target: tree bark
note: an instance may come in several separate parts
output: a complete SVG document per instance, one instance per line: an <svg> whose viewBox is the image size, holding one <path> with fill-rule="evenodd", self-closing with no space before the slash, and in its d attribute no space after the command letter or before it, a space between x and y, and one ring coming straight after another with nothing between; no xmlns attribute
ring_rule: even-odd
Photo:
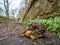
<svg viewBox="0 0 60 45"><path fill-rule="evenodd" d="M4 5L6 12L5 10L6 16L8 19L9 17L9 4L8 0L4 0Z"/></svg>
<svg viewBox="0 0 60 45"><path fill-rule="evenodd" d="M23 14L21 14L23 18L19 18L22 19L20 21L22 22L26 19L32 20L30 19L39 18L37 17L42 18L46 18L51 17L51 13L57 11L57 2L59 1L55 0L51 1L52 0L29 0L29 1L26 5L25 10L24 8ZM20 15L20 17L21 17L21 16Z"/></svg>

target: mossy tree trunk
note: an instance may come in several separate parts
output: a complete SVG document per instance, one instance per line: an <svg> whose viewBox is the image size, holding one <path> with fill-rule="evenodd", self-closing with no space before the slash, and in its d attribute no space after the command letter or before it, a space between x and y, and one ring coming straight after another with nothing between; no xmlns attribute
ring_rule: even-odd
<svg viewBox="0 0 60 45"><path fill-rule="evenodd" d="M32 20L30 19L39 18L37 17L42 18L47 18L51 17L51 13L55 12L56 10L57 12L57 8L58 0L29 0L27 4L26 5L25 9L23 10L23 14L21 14L22 16L23 17L19 19L22 19L19 21L23 22L23 20L27 19ZM21 17L21 16L20 15L20 17Z"/></svg>

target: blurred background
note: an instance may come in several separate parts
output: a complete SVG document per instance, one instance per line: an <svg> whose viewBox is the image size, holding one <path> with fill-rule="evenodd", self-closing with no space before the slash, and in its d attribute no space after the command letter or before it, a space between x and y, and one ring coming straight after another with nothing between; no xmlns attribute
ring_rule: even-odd
<svg viewBox="0 0 60 45"><path fill-rule="evenodd" d="M20 12L25 6L25 0L0 0L0 22L4 22L8 21L6 22L12 21L16 21L18 18L18 16Z"/></svg>

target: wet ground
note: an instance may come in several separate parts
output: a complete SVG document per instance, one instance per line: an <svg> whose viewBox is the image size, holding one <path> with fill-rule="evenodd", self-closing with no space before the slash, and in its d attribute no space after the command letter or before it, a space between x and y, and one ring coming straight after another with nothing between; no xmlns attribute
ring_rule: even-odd
<svg viewBox="0 0 60 45"><path fill-rule="evenodd" d="M54 35L53 34L52 32L48 31L46 31L45 36L45 38L42 38L38 40L33 41L33 40L27 38L23 38L18 35L21 34L24 30L25 29L24 26L19 23L0 23L0 45L60 45L60 38L59 38Z"/></svg>

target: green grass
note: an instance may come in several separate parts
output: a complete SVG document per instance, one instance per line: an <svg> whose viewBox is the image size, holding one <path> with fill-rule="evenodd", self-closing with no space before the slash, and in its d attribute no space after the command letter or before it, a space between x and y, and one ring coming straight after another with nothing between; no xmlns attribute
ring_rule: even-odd
<svg viewBox="0 0 60 45"><path fill-rule="evenodd" d="M29 21L30 20L26 20L22 23L25 25L27 25L32 22L40 22L44 24L47 30L53 31L56 35L60 37L60 17L55 17L55 18L43 19L36 19Z"/></svg>
<svg viewBox="0 0 60 45"><path fill-rule="evenodd" d="M0 23L7 23L15 21L13 20L15 19L11 19L6 17L0 16Z"/></svg>

